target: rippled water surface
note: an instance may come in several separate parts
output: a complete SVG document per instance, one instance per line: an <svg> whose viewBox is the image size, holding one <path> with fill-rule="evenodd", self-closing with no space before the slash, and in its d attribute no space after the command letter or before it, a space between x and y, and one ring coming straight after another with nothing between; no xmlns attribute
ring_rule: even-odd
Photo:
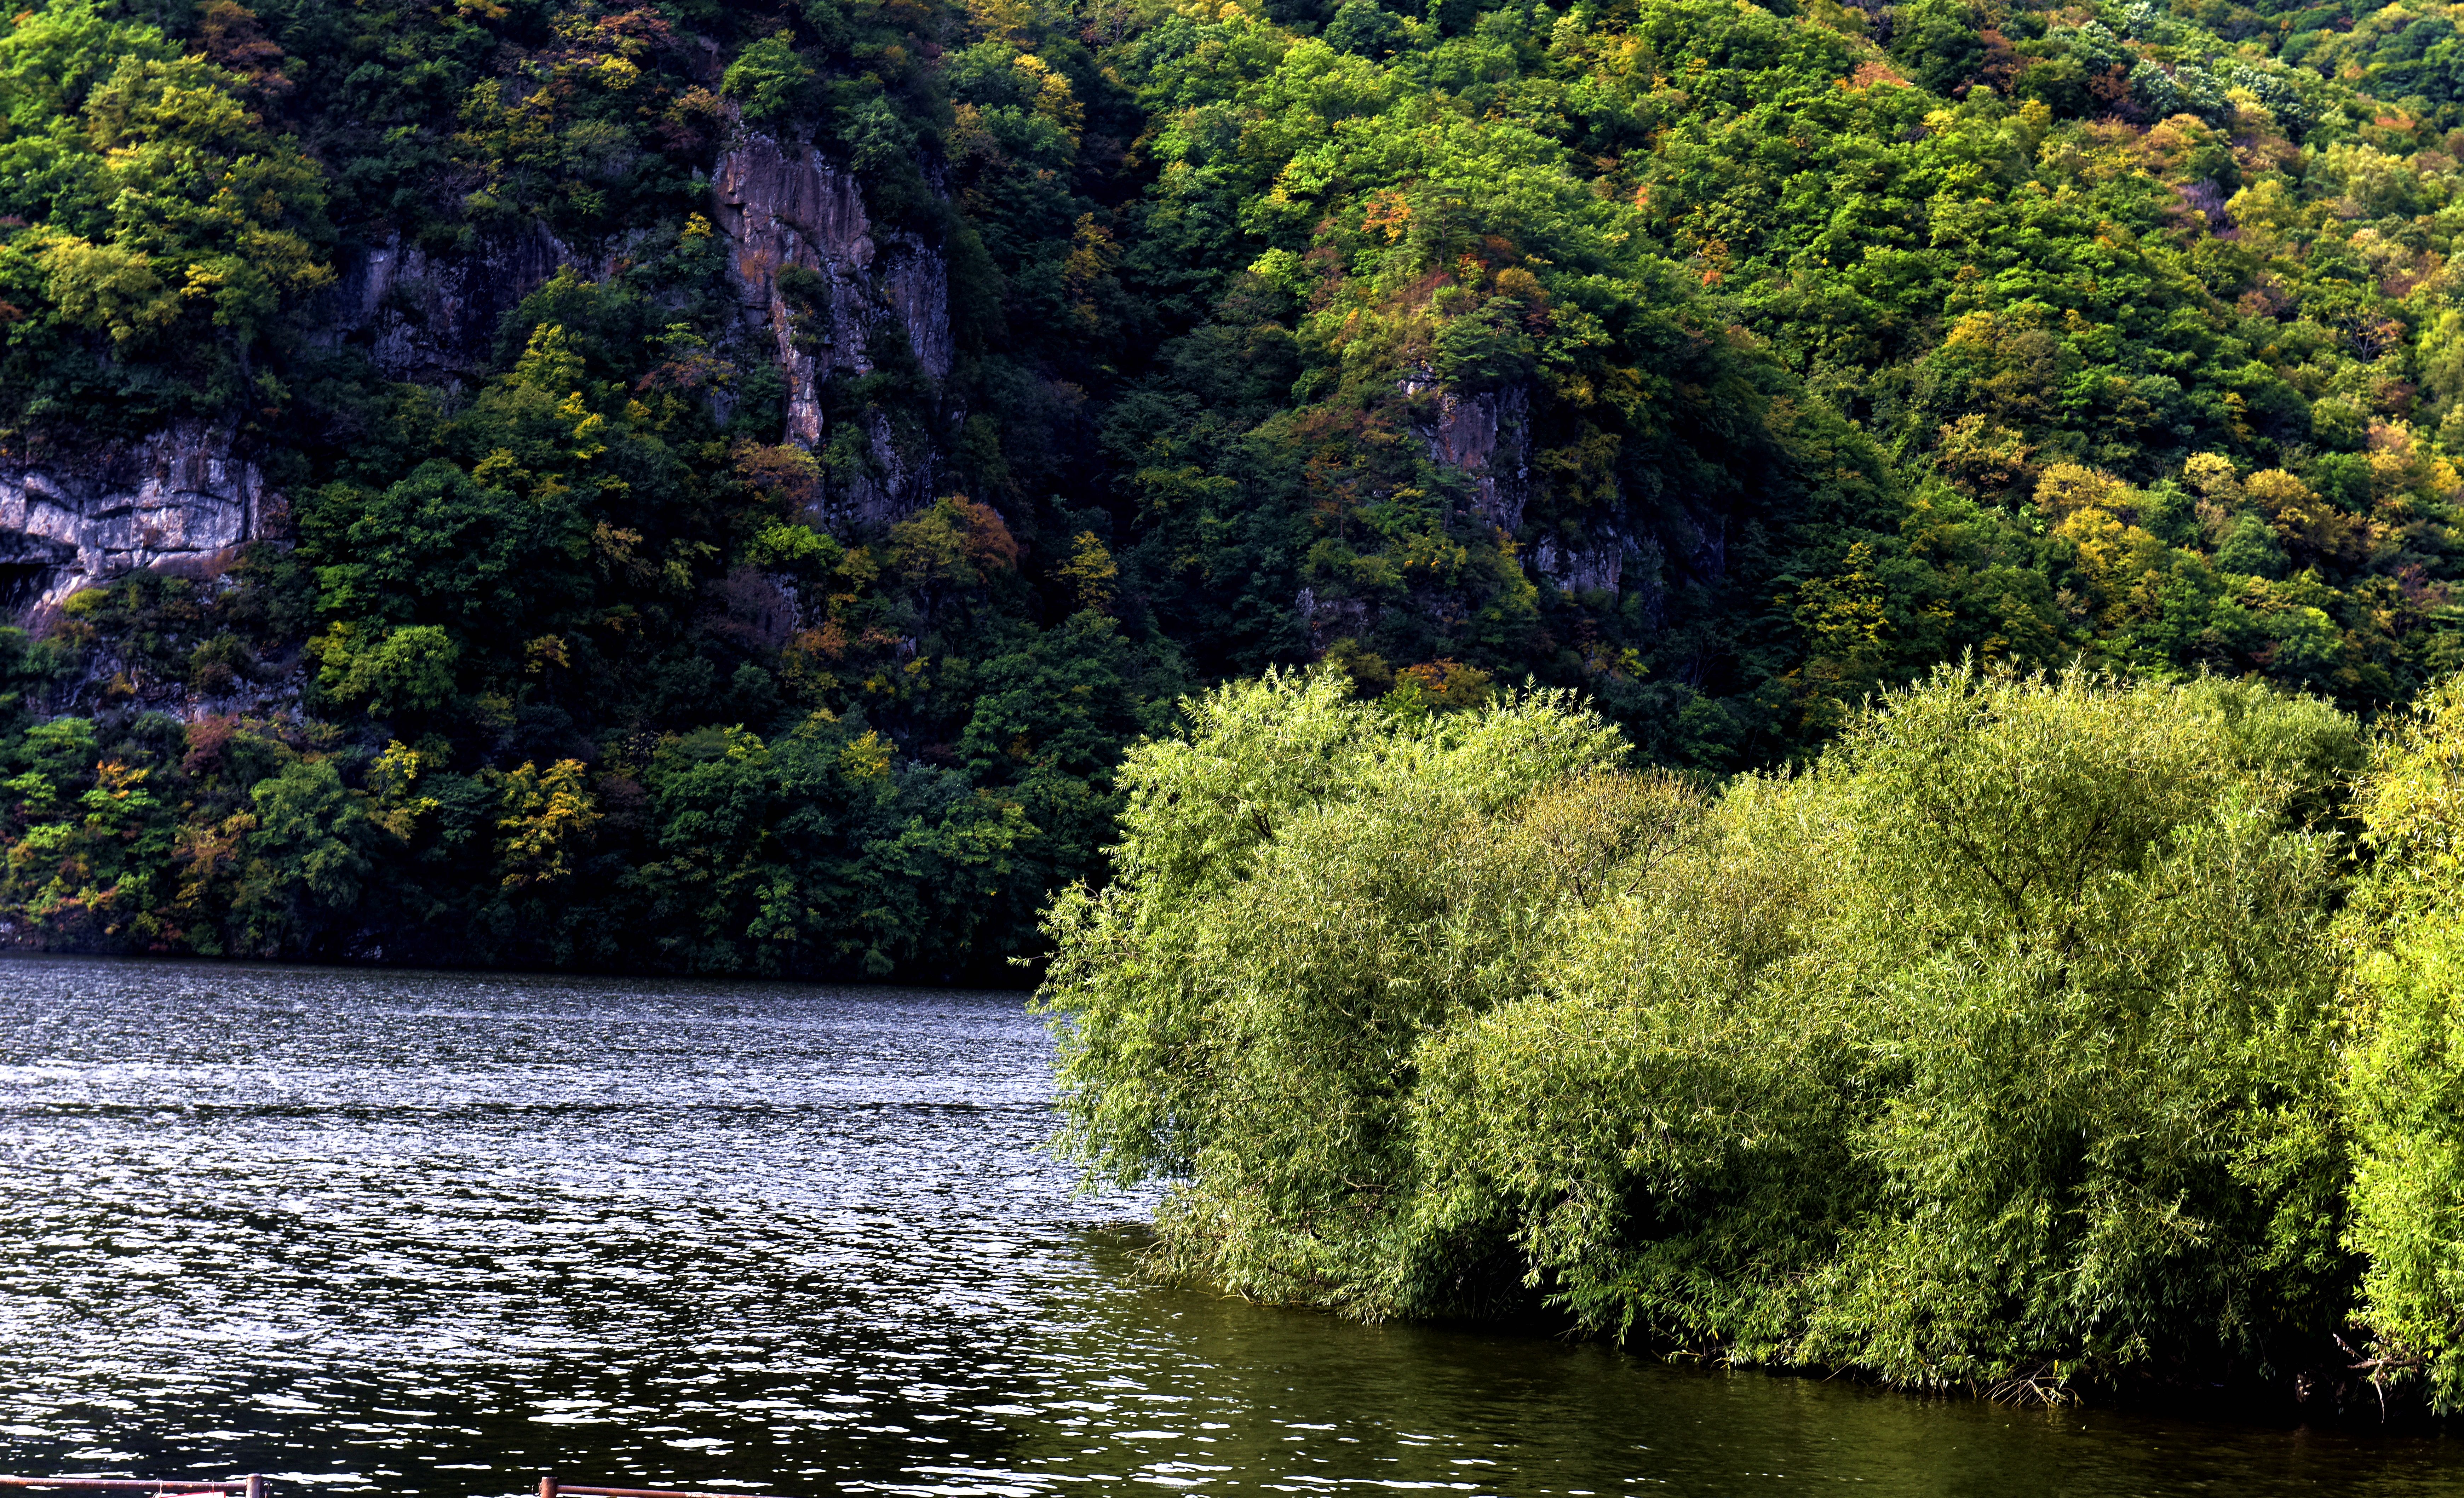
<svg viewBox="0 0 2464 1498"><path fill-rule="evenodd" d="M1048 1040L1011 995L12 959L0 962L0 1471L148 1475L279 1473L276 1493L518 1494L550 1468L570 1482L685 1484L800 1495L1385 1488L1524 1495L1837 1490L1996 1494L2464 1492L2464 1452L2455 1442L2015 1412L1798 1380L1693 1372L1544 1340L1417 1328L1363 1328L1145 1284L1130 1267L1135 1201L1073 1198L1070 1174L1036 1151L1047 1129Z"/></svg>

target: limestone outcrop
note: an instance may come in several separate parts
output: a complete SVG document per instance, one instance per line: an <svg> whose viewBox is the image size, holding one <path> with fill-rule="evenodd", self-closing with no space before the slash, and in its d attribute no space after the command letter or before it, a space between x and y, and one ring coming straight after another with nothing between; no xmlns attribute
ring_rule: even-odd
<svg viewBox="0 0 2464 1498"><path fill-rule="evenodd" d="M249 540L288 535L288 508L282 496L266 487L256 466L233 454L228 430L182 422L130 447L86 456L77 462L0 461L0 609L19 618L56 605L78 588L119 572L171 562L209 563Z"/></svg>
<svg viewBox="0 0 2464 1498"><path fill-rule="evenodd" d="M825 441L821 386L834 372L871 373L875 331L895 326L925 379L936 387L949 377L953 362L947 256L913 233L872 225L855 176L811 146L749 132L722 156L714 183L715 219L735 247L733 265L744 321L771 342L787 385L786 440L813 449ZM928 503L936 457L928 450L902 451L887 422L875 417L862 435L866 473L825 486L820 518L826 522L879 526ZM811 273L810 279L791 276L790 267Z"/></svg>
<svg viewBox="0 0 2464 1498"><path fill-rule="evenodd" d="M936 397L954 363L947 255L914 232L874 225L855 176L810 145L746 131L719 159L708 210L731 242L730 272L741 311L735 358L774 358L788 389L785 439L812 449L825 442L822 389L833 373L872 373L879 334L895 331ZM132 568L208 559L250 541L287 536L287 509L249 462L233 453L231 430L183 422L131 446L76 456L0 463L0 619L26 619L97 580ZM385 377L437 386L467 386L487 378L503 317L568 264L593 278L612 274L621 247L591 261L535 222L448 254L390 235L343 257L317 317L329 342L360 344ZM855 435L856 465L825 484L813 518L835 529L891 524L931 500L940 459L928 445L873 414ZM786 288L781 277L791 265L814 274Z"/></svg>

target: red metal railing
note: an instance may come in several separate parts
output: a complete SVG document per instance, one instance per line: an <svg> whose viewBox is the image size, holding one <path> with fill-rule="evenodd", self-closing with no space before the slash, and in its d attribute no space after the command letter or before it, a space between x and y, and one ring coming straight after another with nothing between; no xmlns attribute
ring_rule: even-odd
<svg viewBox="0 0 2464 1498"><path fill-rule="evenodd" d="M143 1493L158 1498L208 1498L211 1495L235 1495L239 1498L266 1498L264 1477L256 1473L230 1480L169 1479L51 1478L0 1476L0 1487L89 1489L133 1494ZM669 1488L633 1488L561 1483L552 1475L541 1476L538 1498L782 1498L776 1494L713 1493Z"/></svg>
<svg viewBox="0 0 2464 1498"><path fill-rule="evenodd" d="M264 1477L252 1473L242 1478L228 1480L166 1479L159 1480L90 1478L47 1478L0 1476L0 1486L129 1491L142 1491L168 1498L206 1494L239 1494L246 1498L264 1498Z"/></svg>
<svg viewBox="0 0 2464 1498"><path fill-rule="evenodd" d="M543 1475L539 1484L539 1498L561 1498L565 1495L581 1495L584 1498L781 1498L781 1495L741 1492L722 1494L665 1488L633 1488L578 1485L561 1483L551 1475Z"/></svg>

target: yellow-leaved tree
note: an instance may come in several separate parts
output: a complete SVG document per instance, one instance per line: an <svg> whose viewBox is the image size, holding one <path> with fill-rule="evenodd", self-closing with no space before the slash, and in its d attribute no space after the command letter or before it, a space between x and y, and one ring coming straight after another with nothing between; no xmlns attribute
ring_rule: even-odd
<svg viewBox="0 0 2464 1498"><path fill-rule="evenodd" d="M277 382L252 373L255 353L288 307L331 281L321 168L250 107L247 80L201 56L188 55L152 26L109 19L91 0L70 0L21 12L0 37L0 294L12 313L6 381L28 395L29 416L53 415L44 396L65 379L124 387L145 418L225 408L237 399L278 409L284 395ZM186 378L140 392L133 384L144 363L168 364Z"/></svg>

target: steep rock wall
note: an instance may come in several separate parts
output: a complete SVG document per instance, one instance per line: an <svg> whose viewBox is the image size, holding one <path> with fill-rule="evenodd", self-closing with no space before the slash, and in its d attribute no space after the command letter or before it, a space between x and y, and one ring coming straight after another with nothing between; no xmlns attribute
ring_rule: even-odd
<svg viewBox="0 0 2464 1498"><path fill-rule="evenodd" d="M255 466L232 454L229 430L185 422L159 432L141 443L70 463L0 461L0 609L21 616L55 606L77 588L121 571L177 562L207 562L249 540L287 535L288 509L281 496L266 488Z"/></svg>
<svg viewBox="0 0 2464 1498"><path fill-rule="evenodd" d="M1398 392L1415 403L1414 429L1433 462L1458 471L1473 483L1472 508L1485 521L1525 542L1530 571L1566 594L1640 595L1646 616L1657 623L1664 590L1665 550L1658 540L1633 524L1632 518L1614 514L1526 525L1532 459L1529 390L1519 386L1466 395L1446 387L1432 369L1420 365L1398 382ZM1725 531L1715 524L1701 533L1683 554L1701 575L1717 576L1725 568Z"/></svg>
<svg viewBox="0 0 2464 1498"><path fill-rule="evenodd" d="M869 347L876 330L897 328L936 398L954 364L947 256L914 233L874 226L855 177L810 146L746 132L723 154L712 186L712 217L732 241L731 269L746 340L777 361L789 389L786 439L813 449L825 439L821 386L833 372L870 373ZM0 619L31 617L89 584L127 569L204 558L253 540L287 537L287 510L251 464L233 455L231 431L192 423L168 428L131 447L57 460L0 462ZM486 378L502 318L568 264L589 276L612 275L614 255L593 264L537 223L483 239L468 253L439 254L391 235L346 255L316 316L318 334L333 344L360 343L385 377L438 386L469 385ZM859 434L864 472L825 484L815 518L834 527L888 525L931 500L940 458L925 442L900 442L888 421L875 415ZM779 288L780 272L791 263L818 273L825 289L818 314L800 319Z"/></svg>
<svg viewBox="0 0 2464 1498"><path fill-rule="evenodd" d="M1522 527L1529 481L1529 395L1521 386L1463 395L1437 384L1434 373L1422 372L1400 383L1406 398L1425 395L1414 430L1425 444L1432 461L1457 470L1474 482L1474 510L1490 524L1512 535Z"/></svg>
<svg viewBox="0 0 2464 1498"><path fill-rule="evenodd" d="M1542 537L1532 552L1536 570L1563 592L1578 594L1599 591L1615 594L1621 590L1627 560L1627 540L1620 533L1612 531L1583 537L1578 544L1569 545L1554 534Z"/></svg>
<svg viewBox="0 0 2464 1498"><path fill-rule="evenodd" d="M488 237L468 253L437 255L391 234L347 258L327 298L322 330L330 341L363 341L378 370L390 379L434 385L462 384L481 379L493 356L500 319L564 266L577 262L572 251L542 226L531 223L517 231Z"/></svg>
<svg viewBox="0 0 2464 1498"><path fill-rule="evenodd" d="M1620 592L1636 542L1615 521L1546 530L1536 538L1523 538L1530 480L1529 394L1522 386L1464 395L1441 385L1434 371L1421 366L1398 383L1399 393L1416 402L1414 428L1433 462L1458 471L1473 483L1472 508L1485 521L1509 535L1530 540L1530 565L1539 576L1566 593Z"/></svg>
<svg viewBox="0 0 2464 1498"><path fill-rule="evenodd" d="M875 229L854 176L812 147L756 132L746 134L721 158L714 183L715 220L735 245L732 266L744 321L771 343L788 386L787 439L810 450L825 440L821 387L832 373L869 374L874 367L869 349L875 330L895 324L924 376L937 390L953 367L947 256L910 231ZM886 421L874 418L864 434L869 472L824 486L821 519L875 526L894 520L928 502L937 457L928 448L901 450ZM792 265L817 275L821 289L793 305L781 276Z"/></svg>

